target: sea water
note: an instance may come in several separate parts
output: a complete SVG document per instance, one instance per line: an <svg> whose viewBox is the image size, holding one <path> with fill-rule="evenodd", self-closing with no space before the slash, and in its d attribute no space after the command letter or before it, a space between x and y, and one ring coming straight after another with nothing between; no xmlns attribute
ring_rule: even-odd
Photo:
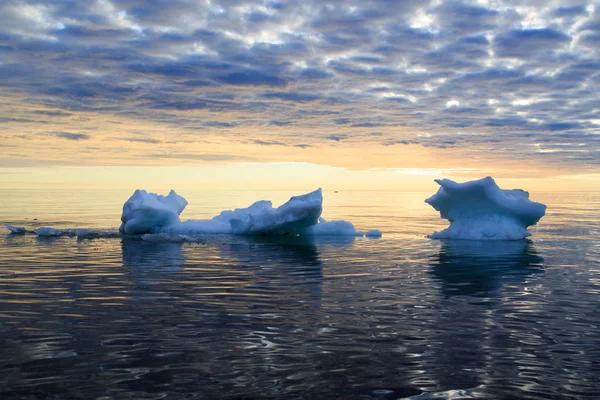
<svg viewBox="0 0 600 400"><path fill-rule="evenodd" d="M208 236L195 243L148 242L135 238L85 239L6 234L0 236L0 399L67 399L252 398L303 399L491 398L572 399L594 398L600 391L600 215L600 193L531 193L531 199L548 205L547 213L538 225L530 228L530 240L493 242L431 240L425 236L448 225L423 201L430 193L324 191L323 218L351 220L358 230L380 229L384 236L378 239L346 237L284 238ZM44 226L57 228L118 229L122 204L133 192L117 190L0 190L0 222L31 229ZM178 190L189 202L181 220L210 218L224 209L247 206L258 199L269 199L277 206L299 192L209 192Z"/></svg>

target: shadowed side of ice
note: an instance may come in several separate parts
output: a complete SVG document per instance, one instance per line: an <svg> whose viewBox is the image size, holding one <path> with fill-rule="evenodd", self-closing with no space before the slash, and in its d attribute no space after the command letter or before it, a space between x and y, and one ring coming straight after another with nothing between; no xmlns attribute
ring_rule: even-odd
<svg viewBox="0 0 600 400"><path fill-rule="evenodd" d="M442 283L441 291L447 296L456 295L488 296L498 291L505 284L511 282L520 282L530 275L543 272L543 259L537 252L529 240L515 241L481 241L443 240L439 253L430 259L431 274Z"/></svg>
<svg viewBox="0 0 600 400"><path fill-rule="evenodd" d="M481 179L462 183L458 183L448 179L436 180L440 187L437 193L424 201L440 212L441 218L449 220L451 225L442 231L433 233L429 237L435 239L503 240L516 240L523 239L530 235L526 228L537 223L545 214L546 205L529 200L529 193L521 189L509 190L501 190L491 176Z"/></svg>
<svg viewBox="0 0 600 400"><path fill-rule="evenodd" d="M323 199L321 189L306 194L292 197L289 201L275 209L270 201L265 200L257 201L249 207L223 211L210 220L188 220L180 223L179 215L187 204L186 200L172 191L165 197L138 189L123 207L121 231L126 234L161 234L184 235L213 234L262 235L325 235L348 236L363 236L362 232L356 230L351 222L340 220L327 222L321 216Z"/></svg>

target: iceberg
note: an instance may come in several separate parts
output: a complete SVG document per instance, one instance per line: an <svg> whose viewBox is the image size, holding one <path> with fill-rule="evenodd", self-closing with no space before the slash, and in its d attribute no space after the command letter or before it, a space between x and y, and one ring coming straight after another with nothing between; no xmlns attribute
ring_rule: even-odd
<svg viewBox="0 0 600 400"><path fill-rule="evenodd" d="M435 180L440 186L437 193L424 201L440 212L441 218L449 220L451 225L442 231L434 233L428 236L433 239L503 240L518 240L523 239L531 235L526 228L537 223L545 214L546 205L529 200L529 193L521 189L509 190L501 190L491 176L481 179L462 183L458 183L448 179Z"/></svg>
<svg viewBox="0 0 600 400"><path fill-rule="evenodd" d="M134 193L124 204L121 219L122 223L119 229L122 233L129 234L140 234L149 233L158 228L175 224L180 222L179 215L187 205L187 201L173 190L166 196L149 193L144 190L137 189Z"/></svg>
<svg viewBox="0 0 600 400"><path fill-rule="evenodd" d="M224 234L254 236L324 236L351 237L364 236L363 232L356 230L351 222L342 220L326 221L321 217L323 197L321 189L301 195L291 197L289 201L274 209L271 201L261 199L248 207L222 211L219 215L207 220L189 220L181 222L180 215L188 204L187 200L172 190L165 196L137 189L123 205L119 230L59 229L44 227L34 229L33 233L39 236L62 236L77 237L78 240L121 237L129 235L139 235L143 241L162 242L180 242L203 243L205 239L200 235L213 234ZM30 232L23 228L4 224L11 233L25 233ZM381 233L376 230L368 231L369 236L380 237Z"/></svg>
<svg viewBox="0 0 600 400"><path fill-rule="evenodd" d="M322 212L322 194L320 189L303 195L292 197L289 201L277 208L273 208L271 201L263 200L256 202L249 207L223 211L217 216L209 220L189 220L179 224L173 224L162 229L161 232L175 233L179 234L218 233L250 235L285 235L298 234L304 229L316 224Z"/></svg>
<svg viewBox="0 0 600 400"><path fill-rule="evenodd" d="M163 196L137 189L123 207L121 232L128 234L151 234L184 235L182 236L169 236L170 240L185 240L190 236L202 234L268 235L310 235L363 236L362 232L356 230L351 222L340 220L328 222L321 218L323 198L321 188L303 195L295 196L281 206L274 208L271 201L260 200L248 207L222 211L219 215L207 220L189 220L181 222L179 216L188 203L184 198L171 191L168 196ZM156 240L167 236L146 236L143 240Z"/></svg>
<svg viewBox="0 0 600 400"><path fill-rule="evenodd" d="M357 231L351 222L343 220L333 220L328 222L320 217L318 223L304 229L299 233L314 236L363 236L363 232Z"/></svg>

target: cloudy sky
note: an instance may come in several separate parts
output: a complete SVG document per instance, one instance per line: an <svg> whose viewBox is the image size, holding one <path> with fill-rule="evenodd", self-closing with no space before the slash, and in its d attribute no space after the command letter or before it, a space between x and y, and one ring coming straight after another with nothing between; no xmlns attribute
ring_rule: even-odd
<svg viewBox="0 0 600 400"><path fill-rule="evenodd" d="M0 6L0 167L5 177L22 170L67 167L131 167L168 166L214 168L292 166L314 172L312 164L352 171L399 171L412 174L470 171L474 175L491 173L509 178L600 175L600 3L523 0L431 1L422 0L324 1L165 0L33 1L4 0Z"/></svg>

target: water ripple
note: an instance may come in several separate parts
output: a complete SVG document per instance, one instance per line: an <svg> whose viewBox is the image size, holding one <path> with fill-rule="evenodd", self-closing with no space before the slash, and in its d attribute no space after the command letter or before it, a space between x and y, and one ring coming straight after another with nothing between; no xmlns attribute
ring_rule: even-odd
<svg viewBox="0 0 600 400"><path fill-rule="evenodd" d="M353 212L359 224L383 230L385 236L379 240L358 239L242 238L215 236L198 243L146 242L137 238L38 238L32 235L0 236L0 397L4 399L53 398L225 398L466 399L515 398L538 399L592 399L600 390L597 377L600 373L600 312L597 306L600 289L600 259L598 197L586 195L584 204L572 197L549 197L549 216L534 230L533 241L493 243L431 241L423 237L444 222L423 220L410 201L400 203L395 196L379 198L393 217L381 218L343 198L332 214ZM67 227L76 223L60 216ZM93 225L103 228L101 217Z"/></svg>

